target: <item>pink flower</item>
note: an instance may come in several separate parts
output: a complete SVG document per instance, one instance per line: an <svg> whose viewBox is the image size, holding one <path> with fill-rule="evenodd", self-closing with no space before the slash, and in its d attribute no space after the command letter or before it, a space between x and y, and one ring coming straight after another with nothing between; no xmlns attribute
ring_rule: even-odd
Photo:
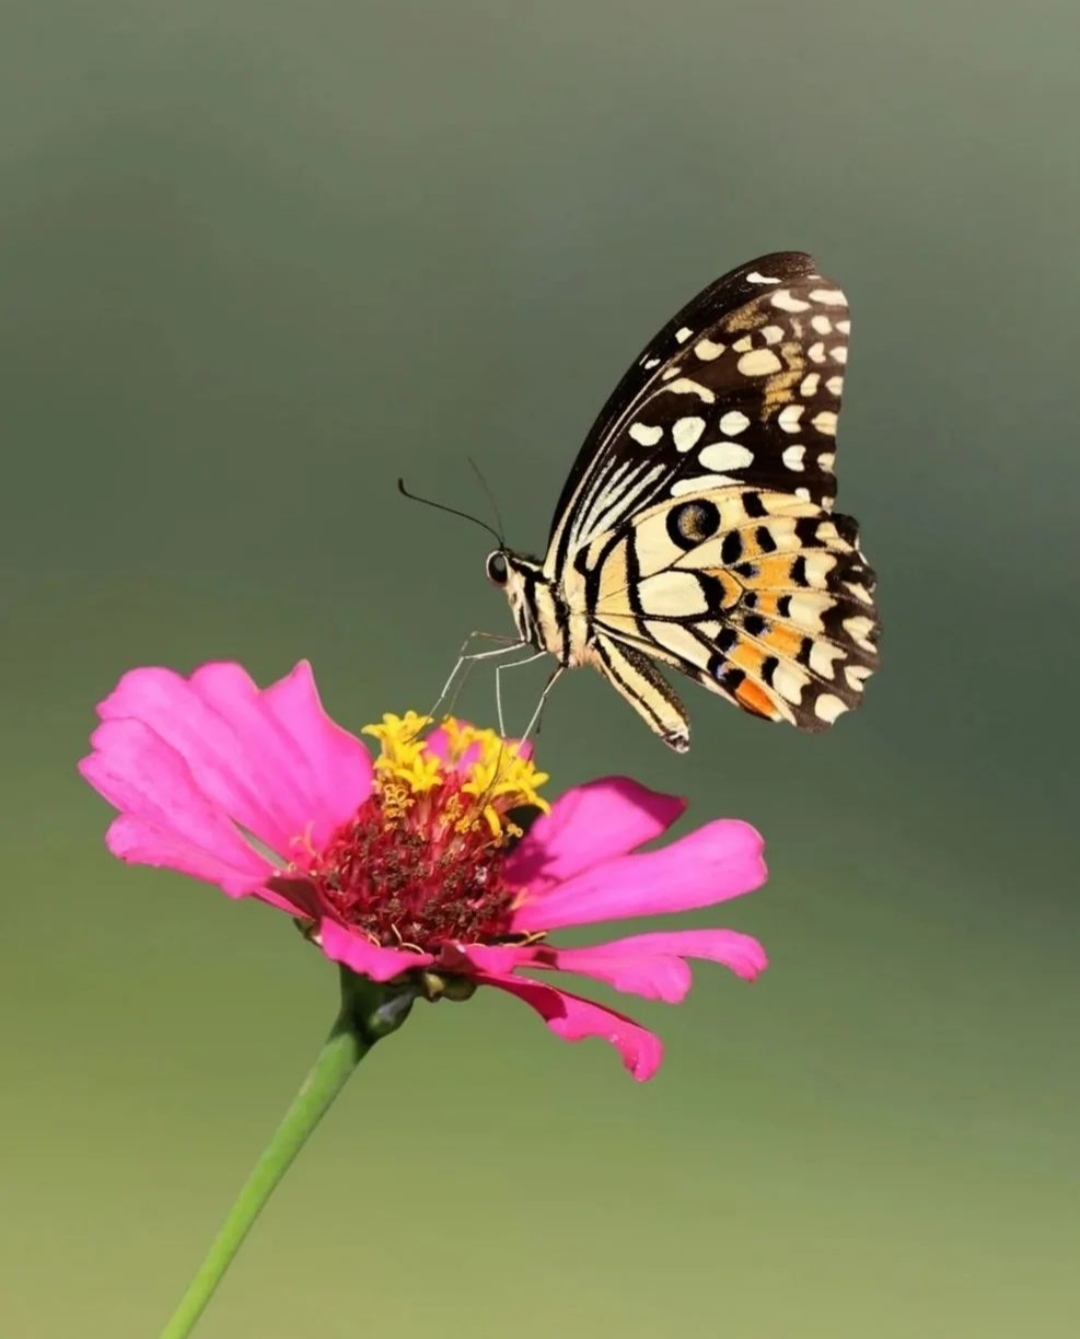
<svg viewBox="0 0 1080 1339"><path fill-rule="evenodd" d="M236 663L210 663L186 678L165 668L133 669L100 706L92 753L79 764L82 774L119 812L106 834L110 852L127 861L168 867L217 885L232 897L254 896L294 916L327 957L379 983L409 976L427 998L466 998L479 984L499 988L531 1006L565 1040L601 1036L616 1047L635 1079L649 1079L659 1066L663 1047L656 1036L620 1013L523 973L572 972L646 998L680 1002L690 987L689 958L715 960L750 981L767 965L758 941L728 929L644 933L588 947L558 948L547 935L566 926L709 906L754 890L766 879L760 834L741 820L715 820L662 848L638 852L677 821L685 803L620 777L603 778L568 791L548 806L537 794L546 777L534 768L529 747L450 719L425 736L426 717L388 717L368 730L382 745L379 757L324 713L308 663L262 691ZM524 807L544 810L524 836L513 819Z"/></svg>

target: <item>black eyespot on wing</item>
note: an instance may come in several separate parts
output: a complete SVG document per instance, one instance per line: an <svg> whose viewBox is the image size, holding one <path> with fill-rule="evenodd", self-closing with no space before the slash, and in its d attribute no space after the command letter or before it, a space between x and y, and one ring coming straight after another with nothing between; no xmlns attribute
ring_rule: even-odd
<svg viewBox="0 0 1080 1339"><path fill-rule="evenodd" d="M715 535L720 527L720 510L710 499L697 499L674 507L669 511L666 522L668 535L674 544L687 551Z"/></svg>

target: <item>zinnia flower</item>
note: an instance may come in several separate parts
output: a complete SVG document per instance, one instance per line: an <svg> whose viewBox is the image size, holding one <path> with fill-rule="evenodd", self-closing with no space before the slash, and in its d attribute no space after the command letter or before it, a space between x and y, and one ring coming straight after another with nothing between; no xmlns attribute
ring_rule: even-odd
<svg viewBox="0 0 1080 1339"><path fill-rule="evenodd" d="M253 896L290 914L328 958L375 982L412 981L417 996L463 999L485 984L531 1005L554 1033L570 1041L597 1035L614 1045L637 1080L651 1078L663 1055L659 1038L624 1015L533 976L567 971L645 998L679 1002L691 986L688 958L715 960L750 981L767 965L759 942L729 929L693 929L645 933L584 947L558 948L547 935L564 927L705 907L756 889L766 879L760 835L736 819L712 821L661 849L636 849L662 835L683 812L684 802L620 777L607 777L567 791L550 805L538 793L547 777L535 768L530 747L449 718L433 731L426 717L389 715L363 732L379 741L379 757L325 714L308 663L262 691L236 663L208 663L186 678L165 668L133 669L100 706L92 753L79 764L84 777L120 811L106 835L111 853L127 861L171 868L214 884L233 897ZM542 812L523 834L521 812Z"/></svg>

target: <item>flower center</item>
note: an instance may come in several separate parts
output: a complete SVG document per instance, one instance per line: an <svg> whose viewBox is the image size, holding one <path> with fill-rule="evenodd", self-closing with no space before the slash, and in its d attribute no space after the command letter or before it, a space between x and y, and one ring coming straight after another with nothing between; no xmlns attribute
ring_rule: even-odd
<svg viewBox="0 0 1080 1339"><path fill-rule="evenodd" d="M510 920L517 893L502 877L502 864L521 830L510 818L511 811L526 806L548 808L536 791L547 778L535 769L516 743L450 719L424 738L429 719L409 712L405 717L385 716L382 723L364 730L379 739L383 750L376 762L374 790L353 817L339 827L322 851L307 851L297 865L311 882L327 914L359 930L383 947L407 947L434 953L457 942L492 943L511 938Z"/></svg>

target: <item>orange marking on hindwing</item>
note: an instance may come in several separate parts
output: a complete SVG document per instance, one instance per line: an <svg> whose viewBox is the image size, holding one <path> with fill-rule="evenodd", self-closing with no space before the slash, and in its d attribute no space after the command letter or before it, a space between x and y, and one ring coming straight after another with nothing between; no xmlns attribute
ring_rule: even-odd
<svg viewBox="0 0 1080 1339"><path fill-rule="evenodd" d="M754 564L758 572L752 576L739 575L738 580L743 587L752 589L769 588L780 591L793 589L791 573L794 556L789 554L777 554L756 560Z"/></svg>
<svg viewBox="0 0 1080 1339"><path fill-rule="evenodd" d="M774 704L766 689L751 679L746 679L735 690L735 695L740 705L750 712L775 720L780 719L781 715Z"/></svg>
<svg viewBox="0 0 1080 1339"><path fill-rule="evenodd" d="M763 664L766 657L762 650L741 635L739 640L725 656L728 663L742 670L748 675L760 679Z"/></svg>
<svg viewBox="0 0 1080 1339"><path fill-rule="evenodd" d="M802 648L804 639L803 634L781 624L768 627L757 639L778 657L794 659Z"/></svg>

